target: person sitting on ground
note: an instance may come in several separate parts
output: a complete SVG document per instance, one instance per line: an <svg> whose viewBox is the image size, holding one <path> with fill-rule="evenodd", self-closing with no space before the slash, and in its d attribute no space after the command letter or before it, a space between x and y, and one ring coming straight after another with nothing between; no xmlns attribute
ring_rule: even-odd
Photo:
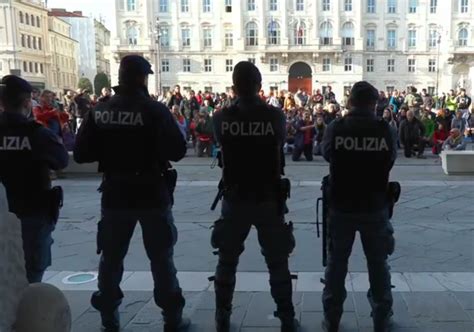
<svg viewBox="0 0 474 332"><path fill-rule="evenodd" d="M294 99L293 95L289 92L288 92L286 97L284 103L283 107L284 111L287 111L295 107L296 105L295 99Z"/></svg>
<svg viewBox="0 0 474 332"><path fill-rule="evenodd" d="M445 129L449 131L451 128L450 129L451 122L449 121L448 120L446 116L446 111L443 109L439 109L436 114L437 114L435 119L436 123L442 123Z"/></svg>
<svg viewBox="0 0 474 332"><path fill-rule="evenodd" d="M33 114L36 121L44 126L49 129L58 136L62 138L62 129L63 125L69 121L69 114L65 112L61 112L53 106L54 100L54 93L48 90L44 90L41 95L40 100L40 105L33 108Z"/></svg>
<svg viewBox="0 0 474 332"><path fill-rule="evenodd" d="M383 113L383 115L382 119L386 121L389 125L397 131L397 123L394 119L393 116L393 112L390 108L386 108Z"/></svg>
<svg viewBox="0 0 474 332"><path fill-rule="evenodd" d="M176 122L185 140L187 140L187 123L185 117L181 114L180 109L181 108L177 105L173 105L171 109L171 111Z"/></svg>
<svg viewBox="0 0 474 332"><path fill-rule="evenodd" d="M432 152L434 155L438 155L441 151L442 150L442 146L448 137L449 136L448 132L442 123L438 123L438 126L433 135L433 143Z"/></svg>
<svg viewBox="0 0 474 332"><path fill-rule="evenodd" d="M455 112L457 113L456 114L455 117L452 119L451 124L451 129L455 128L459 129L461 133L464 133L466 126L466 121L463 117L463 112L459 110Z"/></svg>
<svg viewBox="0 0 474 332"><path fill-rule="evenodd" d="M435 130L436 124L435 119L435 115L432 111L431 113L431 108L426 107L421 115L420 119L425 129L425 133L424 137L426 142L430 145L432 144L433 136Z"/></svg>
<svg viewBox="0 0 474 332"><path fill-rule="evenodd" d="M466 150L466 143L464 140L464 138L459 129L455 128L452 128L449 136L443 144L442 149L443 150L452 150L459 151Z"/></svg>
<svg viewBox="0 0 474 332"><path fill-rule="evenodd" d="M311 118L311 114L308 112L304 112L302 119L297 120L294 125L296 130L294 148L292 159L294 161L299 161L302 153L303 153L307 161L313 161L313 139L316 133L315 126Z"/></svg>
<svg viewBox="0 0 474 332"><path fill-rule="evenodd" d="M413 110L409 110L407 113L407 119L403 121L400 125L399 136L401 146L404 148L404 154L406 158L410 158L411 156L415 154L414 150L417 150L417 158L422 159L427 158L422 154L424 153L425 143L424 137L425 133L425 129L421 121L416 118Z"/></svg>
<svg viewBox="0 0 474 332"><path fill-rule="evenodd" d="M408 110L408 107L404 105L402 106L401 106L400 110L397 114L396 117L397 123L400 125L405 119L406 121L406 114Z"/></svg>
<svg viewBox="0 0 474 332"><path fill-rule="evenodd" d="M200 111L198 117L198 121L196 125L195 132L197 140L196 142L197 156L199 157L203 157L205 152L208 157L212 157L213 133L213 128L212 119L209 114L205 111Z"/></svg>
<svg viewBox="0 0 474 332"><path fill-rule="evenodd" d="M314 155L322 155L322 148L321 143L323 139L326 128L326 125L322 116L317 116L316 118L316 122L315 127L316 131L314 147L313 151Z"/></svg>

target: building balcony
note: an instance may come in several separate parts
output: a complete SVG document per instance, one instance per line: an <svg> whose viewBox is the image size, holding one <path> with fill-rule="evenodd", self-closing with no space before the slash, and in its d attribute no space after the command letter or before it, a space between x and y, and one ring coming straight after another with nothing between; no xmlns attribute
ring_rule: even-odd
<svg viewBox="0 0 474 332"><path fill-rule="evenodd" d="M474 53L474 45L459 45L457 42L456 44L450 47L449 49L449 53L467 55L473 55Z"/></svg>

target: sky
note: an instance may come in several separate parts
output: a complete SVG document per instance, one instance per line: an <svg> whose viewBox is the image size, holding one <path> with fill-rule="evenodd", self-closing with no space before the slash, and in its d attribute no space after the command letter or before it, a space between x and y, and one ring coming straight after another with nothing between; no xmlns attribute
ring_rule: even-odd
<svg viewBox="0 0 474 332"><path fill-rule="evenodd" d="M93 17L97 19L102 18L105 22L106 27L110 30L113 28L113 4L114 0L48 0L47 2L49 8L64 8L69 11L80 10L82 11L84 16Z"/></svg>

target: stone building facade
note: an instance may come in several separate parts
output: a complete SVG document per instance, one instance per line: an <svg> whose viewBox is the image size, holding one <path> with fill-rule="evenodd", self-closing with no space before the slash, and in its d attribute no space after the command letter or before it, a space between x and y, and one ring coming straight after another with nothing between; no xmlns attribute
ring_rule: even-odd
<svg viewBox="0 0 474 332"><path fill-rule="evenodd" d="M0 3L0 76L11 74L15 74L24 78L33 86L41 89L50 85L50 59L51 55L48 40L48 12L43 3L39 1L29 0L20 1L16 0L7 1L3 0Z"/></svg>
<svg viewBox="0 0 474 332"><path fill-rule="evenodd" d="M225 91L231 84L231 73L234 65L241 60L251 60L262 70L264 90L325 89L329 84L339 96L356 81L367 80L383 90L404 89L410 85L429 88L433 93L463 86L474 93L474 0L214 0L115 0L115 26L111 48L111 62L112 82L117 83L118 62L125 54L142 54L154 64L156 75L150 78L150 91L165 90L177 84L197 90Z"/></svg>
<svg viewBox="0 0 474 332"><path fill-rule="evenodd" d="M79 43L75 40L71 38L71 28L70 24L57 17L51 16L49 19L49 42L52 56L51 59L51 75L50 73L51 84L48 88L61 94L65 90L75 90L77 86L79 69L77 60L77 56L79 47Z"/></svg>

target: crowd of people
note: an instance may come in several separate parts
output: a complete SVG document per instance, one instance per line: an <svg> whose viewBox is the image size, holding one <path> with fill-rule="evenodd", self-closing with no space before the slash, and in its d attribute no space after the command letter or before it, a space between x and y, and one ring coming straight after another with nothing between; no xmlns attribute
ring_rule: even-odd
<svg viewBox="0 0 474 332"><path fill-rule="evenodd" d="M465 89L451 90L438 96L432 96L423 88L420 94L414 86L407 91L394 90L390 95L381 90L375 112L377 116L387 122L397 131L399 138L399 146L404 152L405 157L425 158L424 152L427 147L431 148L433 154L437 155L444 149L462 150L466 148L467 143L473 141L474 123L472 98L467 95ZM350 107L348 103L349 90L339 100L329 85L323 94L318 88L312 95L301 89L294 93L283 91L266 93L262 90L259 95L264 102L282 109L286 115L287 125L285 152L291 154L293 161L299 161L303 155L307 161L313 160L313 156L321 155L320 145L322 141L325 129L329 123L345 115ZM231 106L237 99L232 89L226 93L218 93L189 90L183 91L178 84L174 89L159 97L153 95L150 97L164 104L170 109L184 137L192 144L198 157L213 156L216 150L212 122L213 114L223 108ZM100 96L93 95L87 90L68 91L62 100L52 90L33 91L33 107L31 116L58 135L62 137L68 150L73 150L75 135L87 112L98 103L107 101L112 95L111 89L103 88Z"/></svg>
<svg viewBox="0 0 474 332"><path fill-rule="evenodd" d="M474 129L473 103L463 88L436 96L432 96L423 88L420 94L415 87L411 87L408 92L395 90L390 95L381 90L375 112L377 116L387 122L397 131L399 138L399 147L403 149L405 157L425 158L424 151L426 147L431 147L433 154L438 155L443 149L464 150L468 142L472 142ZM276 93L272 91L267 95L262 89L259 95L262 100L271 105L282 109L286 115L287 123L287 135L285 151L292 154L293 161L300 161L302 154L308 161L313 160L313 156L322 154L320 146L326 126L336 119L345 115L350 107L348 103L349 91L338 101L330 86L323 92L316 90L311 96L301 89L294 93L283 91ZM212 114L224 107L232 105L236 98L232 90L227 93L216 93L188 90L183 93L178 85L172 91L168 91L166 95L155 99L168 106L175 116L182 129L183 135L192 141L198 156L213 155Z"/></svg>

